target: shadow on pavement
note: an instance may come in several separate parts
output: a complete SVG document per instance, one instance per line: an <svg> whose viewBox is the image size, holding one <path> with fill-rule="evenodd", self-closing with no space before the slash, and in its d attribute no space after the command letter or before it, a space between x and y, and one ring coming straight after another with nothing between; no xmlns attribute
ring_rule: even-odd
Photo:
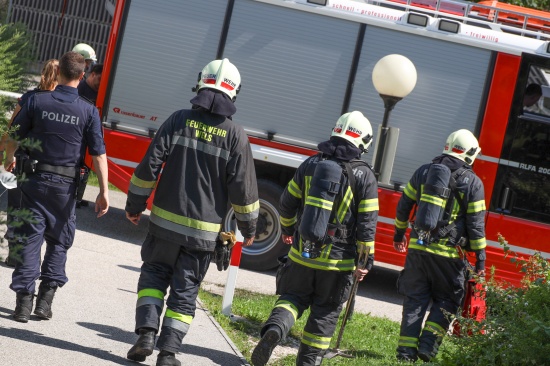
<svg viewBox="0 0 550 366"><path fill-rule="evenodd" d="M134 363L120 356L112 354L107 351L102 349L83 346L78 344L62 340L51 338L31 331L13 328L0 327L0 336L18 339L31 344L40 344L44 346L66 350L73 352L79 352L104 360L124 365L130 364L134 364Z"/></svg>

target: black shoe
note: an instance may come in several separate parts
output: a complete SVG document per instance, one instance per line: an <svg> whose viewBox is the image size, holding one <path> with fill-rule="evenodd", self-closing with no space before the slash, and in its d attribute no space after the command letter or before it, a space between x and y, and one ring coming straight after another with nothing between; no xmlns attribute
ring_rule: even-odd
<svg viewBox="0 0 550 366"><path fill-rule="evenodd" d="M33 304L33 294L25 293L16 293L16 307L14 312L13 317L17 322L27 323L30 318L31 313Z"/></svg>
<svg viewBox="0 0 550 366"><path fill-rule="evenodd" d="M35 315L42 319L47 320L51 319L53 314L52 313L52 304L55 293L57 288L55 287L51 287L47 285L42 282L39 287L39 290L37 298L36 306L34 312Z"/></svg>
<svg viewBox="0 0 550 366"><path fill-rule="evenodd" d="M131 360L141 362L145 361L146 357L152 354L153 352L155 341L155 335L156 331L148 328L140 328L139 331L139 337L135 344L129 351L126 357Z"/></svg>
<svg viewBox="0 0 550 366"><path fill-rule="evenodd" d="M398 354L396 358L397 358L398 361L403 362L407 362L412 363L416 362L418 358L417 356L407 355Z"/></svg>
<svg viewBox="0 0 550 366"><path fill-rule="evenodd" d="M267 330L255 348L252 354L251 359L253 366L262 366L266 365L274 349L277 345L281 339L281 332L277 326L270 326Z"/></svg>
<svg viewBox="0 0 550 366"><path fill-rule="evenodd" d="M432 358L432 356L430 352L419 350L418 354L418 358L425 362L430 362Z"/></svg>
<svg viewBox="0 0 550 366"><path fill-rule="evenodd" d="M175 354L167 351L162 350L159 354L157 359L156 366L181 366L181 362L180 361L176 359Z"/></svg>

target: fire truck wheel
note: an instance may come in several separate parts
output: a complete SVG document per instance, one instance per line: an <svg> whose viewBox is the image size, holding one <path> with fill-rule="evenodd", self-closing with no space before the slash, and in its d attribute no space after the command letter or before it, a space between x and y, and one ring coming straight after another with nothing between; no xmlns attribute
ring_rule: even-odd
<svg viewBox="0 0 550 366"><path fill-rule="evenodd" d="M258 179L258 187L260 202L260 210L258 220L255 240L252 246L243 248L240 267L247 269L261 271L269 270L278 266L278 257L287 253L290 247L282 242L278 208L280 198L283 192L283 188L274 182L264 179ZM231 218L233 211L228 213L225 221L226 227Z"/></svg>

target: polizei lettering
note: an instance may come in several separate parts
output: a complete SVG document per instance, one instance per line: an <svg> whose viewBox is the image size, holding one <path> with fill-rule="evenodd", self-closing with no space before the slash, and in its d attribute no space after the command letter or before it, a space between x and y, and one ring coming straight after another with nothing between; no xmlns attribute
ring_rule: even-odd
<svg viewBox="0 0 550 366"><path fill-rule="evenodd" d="M66 123L74 125L78 125L79 121L79 117L78 116L68 115L60 113L44 111L42 113L42 119L45 120L53 121L57 122Z"/></svg>

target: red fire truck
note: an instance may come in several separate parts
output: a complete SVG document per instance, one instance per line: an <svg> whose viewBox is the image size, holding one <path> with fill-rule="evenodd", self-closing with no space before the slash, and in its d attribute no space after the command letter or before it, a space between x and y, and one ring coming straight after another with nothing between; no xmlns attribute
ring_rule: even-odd
<svg viewBox="0 0 550 366"><path fill-rule="evenodd" d="M249 136L255 160L261 204L257 236L253 246L243 250L242 267L264 271L276 266L278 257L289 249L281 241L277 205L283 189L301 162L316 151L317 144L327 138L337 118L344 112L360 109L370 120L376 132L384 116L384 106L371 81L373 67L379 59L389 54L401 54L411 60L417 71L416 88L394 108L388 125L399 131L397 143L389 144L395 157L381 168L389 179L379 182L380 214L376 239L376 261L402 266L405 258L392 248L393 223L397 201L414 170L440 153L448 133L460 128L470 129L478 136L482 150L473 167L484 182L487 208L486 227L488 243L488 266L494 265L498 276L516 283L519 277L518 269L504 258L496 237L501 233L516 252L528 254L538 251L550 257L550 99L550 36L543 27L533 29L527 20L519 25L499 23L499 17L481 17L470 3L449 0L429 6L420 6L407 2L336 0L117 0L98 101L104 127L111 183L126 192L131 175L159 126L173 111L188 107L198 72L212 59L227 57L240 69L243 88L237 99L235 121L243 126ZM541 97L530 103L531 84L535 85ZM371 163L376 148L364 156Z"/></svg>

